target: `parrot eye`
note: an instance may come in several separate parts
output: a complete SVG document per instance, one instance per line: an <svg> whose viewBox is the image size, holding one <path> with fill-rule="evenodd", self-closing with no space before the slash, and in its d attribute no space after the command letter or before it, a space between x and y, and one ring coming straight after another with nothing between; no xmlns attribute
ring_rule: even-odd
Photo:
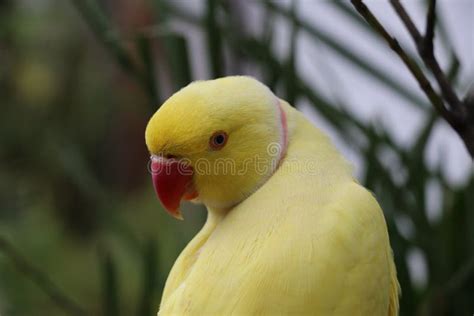
<svg viewBox="0 0 474 316"><path fill-rule="evenodd" d="M227 141L228 137L227 133L223 131L217 131L210 137L209 144L212 150L219 150L224 147Z"/></svg>

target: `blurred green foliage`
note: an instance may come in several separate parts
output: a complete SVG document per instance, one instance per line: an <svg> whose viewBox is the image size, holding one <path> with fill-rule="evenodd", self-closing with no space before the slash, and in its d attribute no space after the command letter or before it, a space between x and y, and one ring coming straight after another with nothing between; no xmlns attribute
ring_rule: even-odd
<svg viewBox="0 0 474 316"><path fill-rule="evenodd" d="M425 156L427 143L438 119L427 102L367 59L321 29L298 18L294 6L288 9L277 2L255 3L265 11L261 35L245 31L245 17L238 1L206 0L201 15L185 9L185 2L160 0L124 1L75 0L65 1L0 1L0 256L0 315L154 315L158 309L161 292L168 272L179 252L204 223L205 211L185 213L186 221L178 223L161 211L152 191L146 168L148 156L143 141L144 128L148 118L168 94L195 79L191 67L189 37L172 27L174 21L180 21L190 29L204 32L207 63L210 77L241 73L244 65L250 66L269 86L293 104L305 99L364 160L365 172L361 181L377 195L386 215L402 290L401 315L451 315L472 314L474 308L474 224L474 175L463 186L451 187L441 170L427 168ZM327 99L300 76L295 68L296 36L302 32L317 44L321 45L384 85L426 114L426 123L409 147L400 146L381 126L361 121L346 111L344 105ZM273 28L275 17L285 18L291 30L287 58L278 58L271 47L275 36ZM415 251L425 256L428 272L426 285L415 283L406 259ZM427 217L429 186L438 186L442 208L441 217L434 221ZM452 57L450 74L453 81L461 68L441 22L441 36ZM344 2L335 1L330 3L347 19L361 21ZM400 222L413 229L403 232Z"/></svg>

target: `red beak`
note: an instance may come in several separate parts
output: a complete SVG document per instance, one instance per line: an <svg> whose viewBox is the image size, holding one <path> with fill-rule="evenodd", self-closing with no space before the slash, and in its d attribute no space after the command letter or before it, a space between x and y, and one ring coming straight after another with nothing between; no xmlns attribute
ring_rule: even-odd
<svg viewBox="0 0 474 316"><path fill-rule="evenodd" d="M190 166L176 159L168 159L163 157L152 155L151 160L151 171L154 188L161 203L166 210L174 217L183 220L179 207L182 198L191 199L196 197L197 195L193 188L192 182L193 176L193 168Z"/></svg>

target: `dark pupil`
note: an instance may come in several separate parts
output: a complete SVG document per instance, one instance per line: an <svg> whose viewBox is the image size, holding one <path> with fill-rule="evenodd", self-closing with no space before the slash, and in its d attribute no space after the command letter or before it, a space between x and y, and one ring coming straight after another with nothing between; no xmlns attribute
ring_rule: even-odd
<svg viewBox="0 0 474 316"><path fill-rule="evenodd" d="M214 139L214 141L216 145L220 145L224 143L225 138L221 133L220 135L216 135Z"/></svg>

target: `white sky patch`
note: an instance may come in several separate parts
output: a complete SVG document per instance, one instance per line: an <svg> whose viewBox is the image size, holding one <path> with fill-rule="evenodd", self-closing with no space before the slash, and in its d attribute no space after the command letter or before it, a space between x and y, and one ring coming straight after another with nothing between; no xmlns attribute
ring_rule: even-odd
<svg viewBox="0 0 474 316"><path fill-rule="evenodd" d="M413 238L415 233L415 227L412 220L408 216L402 215L399 215L395 216L395 223L399 232L404 238L409 239Z"/></svg>
<svg viewBox="0 0 474 316"><path fill-rule="evenodd" d="M438 180L430 179L425 189L425 197L426 211L426 215L428 219L431 223L435 223L439 221L442 215L442 208L443 194L441 185Z"/></svg>
<svg viewBox="0 0 474 316"><path fill-rule="evenodd" d="M426 259L424 253L418 248L411 248L408 252L406 257L410 278L414 286L418 288L422 289L426 286L427 282L428 270Z"/></svg>

